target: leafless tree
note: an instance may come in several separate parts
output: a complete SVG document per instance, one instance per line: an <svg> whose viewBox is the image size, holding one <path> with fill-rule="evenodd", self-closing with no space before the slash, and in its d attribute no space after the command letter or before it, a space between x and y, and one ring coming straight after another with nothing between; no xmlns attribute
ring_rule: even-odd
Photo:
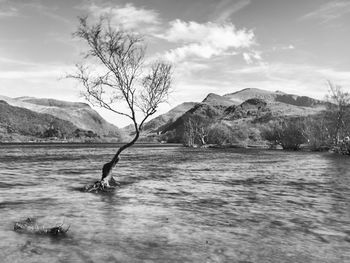
<svg viewBox="0 0 350 263"><path fill-rule="evenodd" d="M343 129L346 125L345 124L345 119L350 107L350 93L344 90L341 86L333 84L331 81L327 81L327 82L329 89L329 94L327 97L328 101L332 103L329 105L331 112L335 114L334 119L335 123L334 142L336 144L338 144L340 139L341 134L343 133Z"/></svg>
<svg viewBox="0 0 350 263"><path fill-rule="evenodd" d="M85 88L83 94L87 101L93 105L101 107L131 120L135 130L135 134L132 140L119 148L110 162L106 163L103 167L101 180L97 182L87 190L100 190L110 186L110 182L114 182L111 172L113 168L119 160L119 155L126 149L131 146L138 140L144 124L146 120L156 112L159 104L166 101L168 97L172 80L172 66L165 62L158 61L149 66L145 65L145 45L143 37L132 32L128 32L118 27L112 26L108 19L102 18L90 26L87 17L80 18L80 23L75 35L88 45L88 50L81 64L77 65L77 72L69 76L80 81Z"/></svg>
<svg viewBox="0 0 350 263"><path fill-rule="evenodd" d="M192 146L196 145L196 141L197 142L202 146L207 144L207 141L210 129L210 120L206 118L199 115L194 114L194 115L188 117L188 118L184 123L184 134L185 144L192 147Z"/></svg>
<svg viewBox="0 0 350 263"><path fill-rule="evenodd" d="M194 124L191 119L188 119L184 124L184 145L191 147L193 147L195 144L195 137L196 137L195 133L195 129Z"/></svg>

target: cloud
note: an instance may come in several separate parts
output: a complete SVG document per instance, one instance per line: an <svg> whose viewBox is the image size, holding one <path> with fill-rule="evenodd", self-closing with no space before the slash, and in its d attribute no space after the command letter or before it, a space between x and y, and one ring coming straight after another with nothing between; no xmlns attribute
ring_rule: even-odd
<svg viewBox="0 0 350 263"><path fill-rule="evenodd" d="M281 47L282 50L294 50L295 48L295 46L291 44L290 45Z"/></svg>
<svg viewBox="0 0 350 263"><path fill-rule="evenodd" d="M57 14L58 12L57 8L50 5L46 5L38 1L11 1L4 0L2 1L0 0L0 17L16 17L20 16L24 17L28 16L27 11L29 9L33 10L37 12L39 16L45 16L54 20L68 24L71 24L71 21L62 16ZM1 3L3 3L2 7Z"/></svg>
<svg viewBox="0 0 350 263"><path fill-rule="evenodd" d="M243 53L243 57L247 64L253 64L253 63L262 61L261 52L257 51L249 51L251 52L247 52Z"/></svg>
<svg viewBox="0 0 350 263"><path fill-rule="evenodd" d="M86 7L93 17L98 18L101 16L109 16L111 19L111 23L117 25L122 25L124 29L131 30L138 29L142 28L147 30L147 32L151 32L156 31L160 22L159 14L156 11L137 7L130 3L123 6L118 5L112 6L99 6L94 3Z"/></svg>
<svg viewBox="0 0 350 263"><path fill-rule="evenodd" d="M36 1L32 2L26 3L21 3L21 7L27 7L37 11L39 14L40 15L45 16L54 20L65 23L66 24L71 24L71 21L61 15L59 15L57 11L58 11L56 7L52 7L44 4L40 2L34 2Z"/></svg>
<svg viewBox="0 0 350 263"><path fill-rule="evenodd" d="M0 74L0 80L3 79L10 79L17 80L26 79L37 80L39 81L43 79L49 78L56 81L61 78L65 76L65 72L72 72L74 68L72 67L64 66L50 67L46 66L42 66L40 67L35 67L30 69L20 70L15 70L1 71Z"/></svg>
<svg viewBox="0 0 350 263"><path fill-rule="evenodd" d="M239 30L231 23L219 23L209 22L205 23L189 22L185 22L178 19L171 22L169 27L164 34L158 34L157 37L164 39L170 42L182 45L182 46L172 49L165 54L165 57L172 62L178 62L190 58L210 59L215 56L231 54L236 54L235 51L246 48L249 48L255 44L255 36L253 31L244 29Z"/></svg>
<svg viewBox="0 0 350 263"><path fill-rule="evenodd" d="M338 19L346 14L350 13L350 1L340 1L336 0L327 3L319 7L318 9L306 14L299 19L300 20L316 19L320 19L322 23L326 23L332 20Z"/></svg>
<svg viewBox="0 0 350 263"><path fill-rule="evenodd" d="M12 66L17 67L26 66L30 67L31 66L38 66L39 64L31 62L20 60L13 59L0 56L0 68L3 67L5 68L6 67Z"/></svg>
<svg viewBox="0 0 350 263"><path fill-rule="evenodd" d="M19 14L18 9L14 7L1 7L0 5L0 18L13 17L18 16Z"/></svg>
<svg viewBox="0 0 350 263"><path fill-rule="evenodd" d="M62 63L58 64L51 63L51 64L36 63L34 62L16 59L5 57L0 56L0 79L11 79L15 80L28 79L34 79L38 80L47 78L51 78L57 81L58 78L62 78L68 72L73 72L76 67L68 65Z"/></svg>
<svg viewBox="0 0 350 263"><path fill-rule="evenodd" d="M272 51L280 51L293 50L297 48L294 45L290 44L289 45L285 46L287 45L280 45L274 46L272 47Z"/></svg>
<svg viewBox="0 0 350 263"><path fill-rule="evenodd" d="M269 63L271 64L248 66L242 68L232 69L228 68L224 79L230 81L234 87L237 82L241 88L241 86L255 88L253 87L269 90L281 90L285 92L316 97L322 99L327 93L327 88L326 81L329 80L346 88L350 87L350 71L345 71L339 70L329 67L322 67L314 65L280 63Z"/></svg>
<svg viewBox="0 0 350 263"><path fill-rule="evenodd" d="M219 22L227 21L233 14L239 11L249 5L252 2L249 0L241 0L237 2L232 2L232 0L222 0L217 6L217 12L215 12L214 16L216 17L216 21Z"/></svg>

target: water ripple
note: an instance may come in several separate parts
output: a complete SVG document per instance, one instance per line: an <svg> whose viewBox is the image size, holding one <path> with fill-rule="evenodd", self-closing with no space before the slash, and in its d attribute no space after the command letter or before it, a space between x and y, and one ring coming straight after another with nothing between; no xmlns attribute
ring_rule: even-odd
<svg viewBox="0 0 350 263"><path fill-rule="evenodd" d="M161 147L133 148L124 154L114 173L122 186L112 194L104 195L87 194L75 190L97 179L101 173L101 165L112 158L115 148L96 145L82 148L53 146L49 147L16 147L0 148L0 249L0 257L6 261L25 262L29 257L31 262L239 262L350 262L350 159L325 153L308 153L250 150L193 149ZM12 231L13 222L28 217L35 217L46 226L64 223L71 225L68 239L57 241L31 235L20 235Z"/></svg>

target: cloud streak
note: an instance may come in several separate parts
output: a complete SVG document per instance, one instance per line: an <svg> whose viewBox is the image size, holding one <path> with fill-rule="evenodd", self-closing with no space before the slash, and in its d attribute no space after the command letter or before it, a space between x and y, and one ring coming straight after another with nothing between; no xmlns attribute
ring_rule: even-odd
<svg viewBox="0 0 350 263"><path fill-rule="evenodd" d="M18 16L19 14L18 9L14 7L1 7L1 5L0 6L0 18L13 17ZM1 4L1 1L0 3Z"/></svg>
<svg viewBox="0 0 350 263"><path fill-rule="evenodd" d="M237 12L249 5L251 2L251 0L241 0L237 2L233 2L232 4L232 0L223 0L218 4L217 9L215 22L223 22L229 20L232 15Z"/></svg>
<svg viewBox="0 0 350 263"><path fill-rule="evenodd" d="M337 1L332 1L325 4L321 6L317 9L302 16L299 20L320 19L322 23L326 23L339 18L349 13L350 13L350 1L341 1L335 0Z"/></svg>

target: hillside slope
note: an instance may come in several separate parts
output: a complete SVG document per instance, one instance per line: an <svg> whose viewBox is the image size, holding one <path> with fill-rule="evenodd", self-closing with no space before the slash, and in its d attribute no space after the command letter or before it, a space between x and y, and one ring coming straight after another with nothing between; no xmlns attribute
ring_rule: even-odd
<svg viewBox="0 0 350 263"><path fill-rule="evenodd" d="M304 117L318 114L325 110L327 106L326 102L304 96L300 96L278 92L273 92L257 89L245 89L240 91L222 96L210 93L202 102L197 104L181 116L171 124L161 130L162 134L168 134L171 141L179 142L183 138L186 127L186 123L192 120L198 127L198 121L206 124L203 126L214 126L223 123L231 127L244 127L248 132L252 127L256 132L262 126L266 124L270 121L292 118Z"/></svg>
<svg viewBox="0 0 350 263"><path fill-rule="evenodd" d="M0 100L0 137L7 139L16 138L21 138L21 136L37 137L38 138L51 137L55 136L60 137L73 137L75 132L79 128L68 121L62 120L53 116L48 114L38 113L27 109L9 105L6 101Z"/></svg>
<svg viewBox="0 0 350 263"><path fill-rule="evenodd" d="M180 104L173 108L169 111L156 117L145 123L144 127L143 128L143 134L157 133L165 129L174 122L178 118L197 104L198 103L192 102L185 102L181 104ZM123 131L130 134L134 132L134 130L133 125L129 125L125 127L124 126Z"/></svg>
<svg viewBox="0 0 350 263"><path fill-rule="evenodd" d="M155 118L146 123L144 127L144 130L151 132L157 132L163 130L177 119L187 111L193 107L196 103L190 102L186 102L177 106L166 113L158 116Z"/></svg>
<svg viewBox="0 0 350 263"><path fill-rule="evenodd" d="M11 98L3 96L0 96L0 99L6 101L10 105L27 109L38 113L49 114L59 119L67 121L73 124L80 129L93 132L101 136L121 137L119 129L115 126L111 124L106 121L94 110L86 103L74 102L69 102L51 99L37 98L27 97Z"/></svg>

